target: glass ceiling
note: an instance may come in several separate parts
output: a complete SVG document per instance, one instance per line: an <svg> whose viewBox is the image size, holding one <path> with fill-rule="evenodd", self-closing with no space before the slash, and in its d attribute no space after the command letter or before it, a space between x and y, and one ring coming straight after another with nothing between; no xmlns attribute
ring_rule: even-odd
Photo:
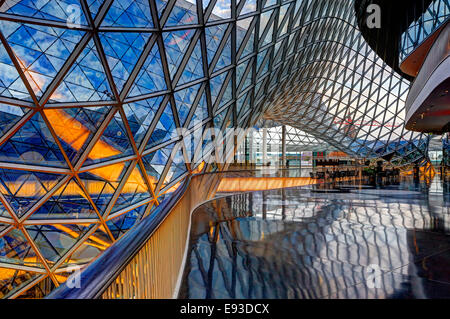
<svg viewBox="0 0 450 319"><path fill-rule="evenodd" d="M183 178L192 173L215 169L218 165L203 165L210 155L211 139L206 128L250 127L263 117L294 127L356 156L382 156L390 153L397 162L408 162L423 158L428 140L422 135L404 131L404 101L410 84L398 76L371 51L357 29L353 9L353 1L289 0L205 0L201 1L163 0L16 0L3 2L0 8L0 247L0 297L41 297L66 280L71 266L89 263L160 203L161 198L175 189ZM176 130L182 126L192 133L204 132L204 141L188 143ZM189 163L198 150L204 151L202 160Z"/></svg>

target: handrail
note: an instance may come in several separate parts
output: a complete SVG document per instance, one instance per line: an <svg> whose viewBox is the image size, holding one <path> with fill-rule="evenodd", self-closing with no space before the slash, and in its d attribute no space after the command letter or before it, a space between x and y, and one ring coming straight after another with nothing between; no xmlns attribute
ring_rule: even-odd
<svg viewBox="0 0 450 319"><path fill-rule="evenodd" d="M164 220L168 216L172 209L182 197L191 181L191 176L188 176L182 185L168 198L164 200L159 204L151 215L145 218L138 224L129 231L119 240L106 250L104 253L91 263L80 273L81 277L82 288L71 288L64 283L47 296L46 299L95 299L100 298L102 294L113 281L116 277L126 266L131 259L135 256Z"/></svg>

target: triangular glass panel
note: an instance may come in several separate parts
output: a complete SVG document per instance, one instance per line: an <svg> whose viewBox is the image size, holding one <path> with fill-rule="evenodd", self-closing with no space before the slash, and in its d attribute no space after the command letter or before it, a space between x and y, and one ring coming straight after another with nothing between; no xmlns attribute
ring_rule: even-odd
<svg viewBox="0 0 450 319"><path fill-rule="evenodd" d="M226 78L228 73L224 72L210 79L210 86L211 94L212 104L215 105L223 84ZM231 83L231 80L227 81Z"/></svg>
<svg viewBox="0 0 450 319"><path fill-rule="evenodd" d="M196 154L199 143L202 139L202 135L203 131L201 127L199 127L192 133L187 136L183 139L187 156L191 161L191 166L198 164L197 158L201 158L201 154Z"/></svg>
<svg viewBox="0 0 450 319"><path fill-rule="evenodd" d="M36 113L33 117L20 128L7 142L0 146L0 161L23 164L60 167L67 167L65 160L50 132L40 114Z"/></svg>
<svg viewBox="0 0 450 319"><path fill-rule="evenodd" d="M8 211L6 209L3 204L0 203L0 216L8 219L11 221L13 221L12 217ZM0 191L2 194L6 194L7 192L4 188L4 187L0 182ZM2 227L6 227L8 225L0 223L0 233L5 229Z"/></svg>
<svg viewBox="0 0 450 319"><path fill-rule="evenodd" d="M102 26L134 27L137 28L149 28L153 27L153 23L151 17L149 2L148 0L117 0L114 1L102 23Z"/></svg>
<svg viewBox="0 0 450 319"><path fill-rule="evenodd" d="M246 88L251 84L252 76L252 67L254 66L250 66L250 67L247 74L245 75L245 73L249 63L253 63L249 61L253 61L250 59L245 62L241 64L238 65L236 69L236 77L237 83L242 86L240 91L242 91ZM244 77L244 75L245 76L245 80Z"/></svg>
<svg viewBox="0 0 450 319"><path fill-rule="evenodd" d="M25 287L40 276L43 274L38 273L10 268L6 268L0 267L0 273L2 274L2 278L0 282L0 299L7 299L13 294L19 290ZM26 290L26 292L20 295L20 298L26 299L28 294L30 299L31 297L36 299L44 296L36 284L35 286Z"/></svg>
<svg viewBox="0 0 450 319"><path fill-rule="evenodd" d="M243 2L245 1L245 3L239 15L242 15L256 11L256 0L241 0L239 3L239 5Z"/></svg>
<svg viewBox="0 0 450 319"><path fill-rule="evenodd" d="M202 96L199 101L192 117L189 124L189 129L200 123L204 120L209 117L205 91L202 95Z"/></svg>
<svg viewBox="0 0 450 319"><path fill-rule="evenodd" d="M223 124L228 111L228 109L225 109L222 111L214 117L214 127L221 129L222 129Z"/></svg>
<svg viewBox="0 0 450 319"><path fill-rule="evenodd" d="M13 22L3 21L0 24L2 30L17 59L35 94L39 98L47 88L71 54L75 47L82 38L83 32L71 29L60 29L51 27L36 25L21 24Z"/></svg>
<svg viewBox="0 0 450 319"><path fill-rule="evenodd" d="M87 0L87 2L89 9L91 15L94 20L96 17L99 11L99 10L104 3L104 1L102 0Z"/></svg>
<svg viewBox="0 0 450 319"><path fill-rule="evenodd" d="M169 140L174 137L175 131L176 131L176 127L174 119L170 102L168 102L164 111L161 115L155 128L149 140L145 149L149 149L159 144Z"/></svg>
<svg viewBox="0 0 450 319"><path fill-rule="evenodd" d="M117 239L124 234L135 225L139 221L140 221L144 214L147 207L147 205L143 205L139 207L119 216L112 219L106 222L107 225L113 235L115 239Z"/></svg>
<svg viewBox="0 0 450 319"><path fill-rule="evenodd" d="M251 31L249 31L249 29L253 19L252 17L241 20L238 20L236 24L237 31L236 32L237 36L236 45L236 50L240 51L241 47L241 46L245 46L242 53L239 58L243 58L249 54L253 52L254 41L255 37L255 29L253 26ZM248 32L250 32L250 33L248 40L246 43L243 42L245 37Z"/></svg>
<svg viewBox="0 0 450 319"><path fill-rule="evenodd" d="M170 26L177 26L184 25L197 24L198 22L196 11L196 6L195 2L193 3L183 0L176 0L175 4L172 10L166 23L165 22L165 27Z"/></svg>
<svg viewBox="0 0 450 319"><path fill-rule="evenodd" d="M264 8L274 5L277 3L277 0L267 0L264 5Z"/></svg>
<svg viewBox="0 0 450 319"><path fill-rule="evenodd" d="M95 220L98 217L93 207L76 179L72 178L58 189L30 218L31 219L40 219L44 220L55 219L91 219Z"/></svg>
<svg viewBox="0 0 450 319"><path fill-rule="evenodd" d="M284 20L288 9L290 5L288 4L280 7L279 11L278 30L278 37L282 36L282 35L286 34L288 26L288 23L289 17L287 17L285 22ZM281 22L282 24L283 22L285 23L281 26Z"/></svg>
<svg viewBox="0 0 450 319"><path fill-rule="evenodd" d="M0 190L3 195L19 217L22 217L27 211L30 208L53 188L64 176L55 174L18 170L0 169Z"/></svg>
<svg viewBox="0 0 450 319"><path fill-rule="evenodd" d="M0 136L1 136L9 131L23 116L27 110L27 109L22 108L17 106L13 106L5 104L0 103Z"/></svg>
<svg viewBox="0 0 450 319"><path fill-rule="evenodd" d="M132 97L151 93L164 90L167 88L164 76L164 72L162 67L161 58L157 44L155 44L152 49L141 69L130 91L129 96Z"/></svg>
<svg viewBox="0 0 450 319"><path fill-rule="evenodd" d="M99 55L93 40L91 40L83 50L61 83L50 98L49 102L73 102L96 101L102 101L114 99L102 64L100 60Z"/></svg>
<svg viewBox="0 0 450 319"><path fill-rule="evenodd" d="M208 19L208 21L215 21L223 19L227 19L231 18L231 1L227 1L219 0L214 4L214 7L211 14ZM207 1L203 1L203 6L205 11L210 2L209 0L205 0Z"/></svg>
<svg viewBox="0 0 450 319"><path fill-rule="evenodd" d="M118 32L100 32L100 38L114 81L119 92L120 92L131 73L143 51L144 47L150 36L150 33Z"/></svg>
<svg viewBox="0 0 450 319"><path fill-rule="evenodd" d="M63 22L68 22L78 24L87 25L87 21L85 17L79 0L43 0L39 1L21 0L16 0L12 1L6 1L1 8L1 12L11 13L28 17Z"/></svg>
<svg viewBox="0 0 450 319"><path fill-rule="evenodd" d="M180 31L168 32L163 35L164 41L164 45L166 53L169 71L172 79L176 72L186 51L193 36L195 31L191 29L192 30L184 30Z"/></svg>
<svg viewBox="0 0 450 319"><path fill-rule="evenodd" d="M181 145L180 143L178 149L173 157L173 160L169 169L165 177L160 189L163 189L165 185L166 185L170 183L175 180L187 171L187 169Z"/></svg>
<svg viewBox="0 0 450 319"><path fill-rule="evenodd" d="M122 189L120 194L111 212L113 213L130 206L142 201L149 199L151 195L146 183L143 178L140 170L139 165L136 165Z"/></svg>
<svg viewBox="0 0 450 319"><path fill-rule="evenodd" d="M13 63L7 53L2 43L0 43L0 73L3 75L0 79L0 96L11 98L15 98L25 100L32 100L28 92Z"/></svg>
<svg viewBox="0 0 450 319"><path fill-rule="evenodd" d="M151 98L144 100L122 105L125 113L132 133L136 144L139 148L139 146L155 116L164 97L160 96L160 97Z"/></svg>
<svg viewBox="0 0 450 319"><path fill-rule="evenodd" d="M88 108L47 109L44 112L60 142L65 152L72 164L76 162L84 151L94 135L104 120L111 107L90 107Z"/></svg>
<svg viewBox="0 0 450 319"><path fill-rule="evenodd" d="M111 239L102 226L100 226L97 230L84 241L64 262L60 267L61 268L65 266L74 265L81 265L86 264L90 262L109 247L112 243Z"/></svg>
<svg viewBox="0 0 450 319"><path fill-rule="evenodd" d="M205 28L205 32L206 44L207 51L208 65L210 65L212 60L214 57L218 49L228 26L228 24L220 24L222 25L217 25L210 27Z"/></svg>
<svg viewBox="0 0 450 319"><path fill-rule="evenodd" d="M178 116L181 126L184 126L192 106L200 88L200 84L195 85L174 93L174 96L176 104L176 108L178 112Z"/></svg>
<svg viewBox="0 0 450 319"><path fill-rule="evenodd" d="M269 59L268 59L265 61L263 66L261 66L269 50L266 50L263 52L258 53L257 58L257 68L258 76L261 76L268 72L268 65Z"/></svg>
<svg viewBox="0 0 450 319"><path fill-rule="evenodd" d="M231 63L231 34L228 38L226 43L215 66L213 72L215 72L221 69L230 65Z"/></svg>
<svg viewBox="0 0 450 319"><path fill-rule="evenodd" d="M161 14L162 14L167 4L168 0L155 0L158 13L159 18L161 18Z"/></svg>
<svg viewBox="0 0 450 319"><path fill-rule="evenodd" d="M171 152L175 144L172 143L147 155L142 158L145 169L148 176L150 180L152 187L156 187L156 186L165 167L170 158Z"/></svg>
<svg viewBox="0 0 450 319"><path fill-rule="evenodd" d="M200 39L199 39L192 52L180 78L177 85L181 85L198 79L203 77L204 75L203 71L202 58L201 50Z"/></svg>
<svg viewBox="0 0 450 319"><path fill-rule="evenodd" d="M131 145L120 113L116 113L114 117L109 124L103 133L103 134L93 147L84 163L86 165L102 162L133 154L133 150Z"/></svg>
<svg viewBox="0 0 450 319"><path fill-rule="evenodd" d="M62 225L58 224L52 225L35 225L25 226L25 228L34 242L42 256L43 256L49 265L52 265L61 259L60 258L76 244L80 237L81 237L94 225L87 226L83 224L66 224Z"/></svg>
<svg viewBox="0 0 450 319"><path fill-rule="evenodd" d="M267 23L269 23L271 15L273 11L269 11L261 14L260 22L259 39L259 46L261 47L265 45L270 44L272 41L272 37L274 25L273 19L271 23L270 21L270 26L267 26ZM269 29L268 30L266 34L264 36L264 32L267 27Z"/></svg>
<svg viewBox="0 0 450 319"><path fill-rule="evenodd" d="M247 99L248 93L246 94L237 100L237 114L245 114L246 111L249 105L249 99ZM244 105L244 101L245 103L245 107L243 107ZM241 111L242 109L242 113Z"/></svg>
<svg viewBox="0 0 450 319"><path fill-rule="evenodd" d="M90 170L86 172L79 174L79 176L98 210L103 213L110 201L131 162L127 162L114 164Z"/></svg>
<svg viewBox="0 0 450 319"><path fill-rule="evenodd" d="M0 236L0 262L4 263L11 264L21 265L34 267L43 268L42 264L24 235L19 229L13 229L1 238Z"/></svg>

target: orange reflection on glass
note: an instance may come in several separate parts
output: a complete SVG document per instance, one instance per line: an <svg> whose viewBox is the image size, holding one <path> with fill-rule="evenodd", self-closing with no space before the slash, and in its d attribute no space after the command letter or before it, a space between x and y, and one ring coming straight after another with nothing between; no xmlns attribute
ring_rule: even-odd
<svg viewBox="0 0 450 319"><path fill-rule="evenodd" d="M224 177L221 181L218 187L217 192L236 192L255 191L273 189L292 187L308 185L313 182L311 178L305 177L237 177Z"/></svg>
<svg viewBox="0 0 450 319"><path fill-rule="evenodd" d="M205 165L205 163L203 160L198 167L194 170L193 169L192 174L197 174L202 172Z"/></svg>
<svg viewBox="0 0 450 319"><path fill-rule="evenodd" d="M89 136L90 132L83 124L70 116L64 110L56 109L46 109L44 112L50 122L56 134L66 143L70 145L73 149L78 151L82 148ZM99 139L94 146L89 154L88 158L95 160L119 155L121 152L100 139Z"/></svg>

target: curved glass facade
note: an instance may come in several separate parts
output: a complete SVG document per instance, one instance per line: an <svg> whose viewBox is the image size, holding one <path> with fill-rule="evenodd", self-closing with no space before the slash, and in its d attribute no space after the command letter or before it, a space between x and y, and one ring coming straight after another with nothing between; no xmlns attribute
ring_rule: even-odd
<svg viewBox="0 0 450 319"><path fill-rule="evenodd" d="M409 55L440 27L450 19L450 0L434 0L420 17L420 18L413 22L402 35L400 47L400 62L404 61Z"/></svg>
<svg viewBox="0 0 450 319"><path fill-rule="evenodd" d="M189 174L222 167L214 164L205 165L211 155L211 138L206 128L248 127L264 117L309 133L313 139L325 140L332 146L358 157L391 156L393 163L400 164L420 160L425 156L428 139L424 135L404 131L404 103L410 83L399 77L370 49L358 31L352 1L294 0L290 1L254 0L231 1L137 0L106 1L72 0L24 1L5 1L0 8L0 231L0 297L40 297L65 280L73 266L86 264L106 249L151 210ZM191 138L196 132L205 133L201 141ZM204 156L192 160L200 150ZM181 135L179 128L185 128L188 134Z"/></svg>

